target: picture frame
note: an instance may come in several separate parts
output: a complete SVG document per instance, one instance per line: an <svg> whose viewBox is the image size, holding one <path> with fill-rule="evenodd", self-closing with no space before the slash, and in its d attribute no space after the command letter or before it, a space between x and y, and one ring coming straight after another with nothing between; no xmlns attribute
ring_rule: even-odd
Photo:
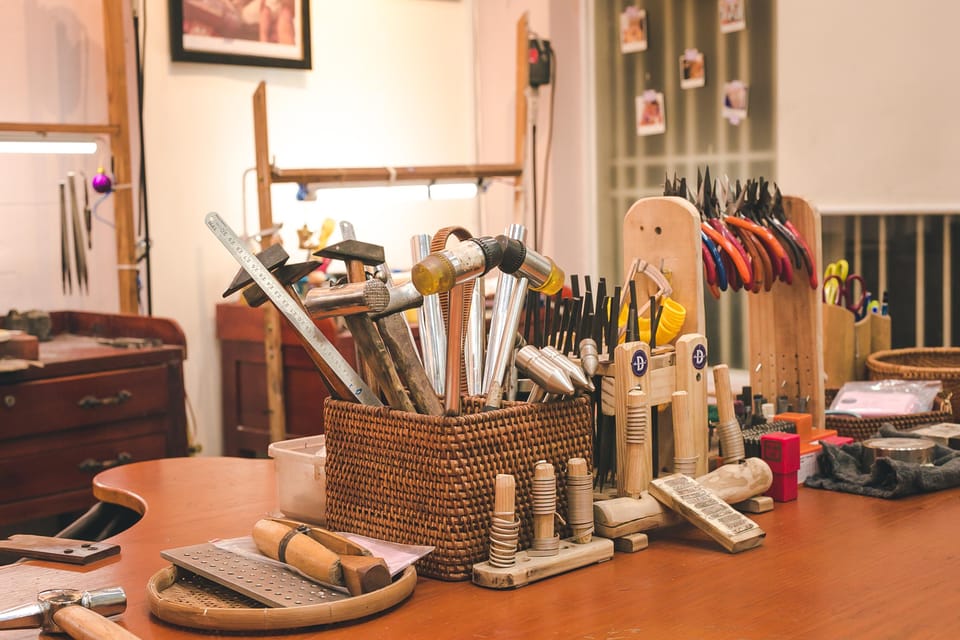
<svg viewBox="0 0 960 640"><path fill-rule="evenodd" d="M171 56L173 61L194 62L303 69L311 69L309 0L168 0Z"/></svg>

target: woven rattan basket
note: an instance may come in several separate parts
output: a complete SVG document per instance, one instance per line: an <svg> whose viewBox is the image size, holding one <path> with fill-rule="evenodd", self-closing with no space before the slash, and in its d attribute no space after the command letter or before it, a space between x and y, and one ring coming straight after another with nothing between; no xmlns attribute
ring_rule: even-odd
<svg viewBox="0 0 960 640"><path fill-rule="evenodd" d="M920 348L898 349L876 352L868 356L866 364L870 380L898 379L911 380L940 380L943 385L942 397L949 399L952 406L954 418L960 419L960 363L960 348L950 347Z"/></svg>
<svg viewBox="0 0 960 640"><path fill-rule="evenodd" d="M935 411L906 415L880 416L865 418L846 415L825 415L826 428L836 430L838 435L852 438L856 441L864 440L875 436L881 426L886 423L890 424L900 431L908 431L924 425L934 424L951 421L953 415L949 412Z"/></svg>
<svg viewBox="0 0 960 640"><path fill-rule="evenodd" d="M419 574L447 580L468 580L474 563L486 560L490 519L494 503L494 481L498 472L516 476L516 508L521 522L520 547L530 545L532 530L531 490L535 463L541 459L553 464L558 478L558 512L565 513L565 478L567 462L572 456L592 460L590 409L586 397L549 403L506 403L502 409L482 413L479 399L467 399L463 404L463 414L457 417L433 417L327 399L324 416L326 443L327 509L328 527L338 531L349 531L391 541L436 547L434 551L416 564Z"/></svg>

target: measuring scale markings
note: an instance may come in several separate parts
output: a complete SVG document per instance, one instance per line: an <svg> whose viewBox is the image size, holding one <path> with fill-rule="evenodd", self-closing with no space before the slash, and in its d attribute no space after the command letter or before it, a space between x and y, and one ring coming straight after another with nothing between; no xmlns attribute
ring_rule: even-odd
<svg viewBox="0 0 960 640"><path fill-rule="evenodd" d="M300 334L326 363L331 371L354 395L363 404L374 406L382 406L381 402L322 333L307 314L279 284L266 267L242 243L236 234L216 212L210 212L205 218L205 223L225 247Z"/></svg>

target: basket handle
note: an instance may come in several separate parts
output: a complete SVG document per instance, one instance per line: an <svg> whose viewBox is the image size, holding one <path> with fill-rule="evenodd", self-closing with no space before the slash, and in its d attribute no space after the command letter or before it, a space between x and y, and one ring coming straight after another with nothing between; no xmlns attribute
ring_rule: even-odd
<svg viewBox="0 0 960 640"><path fill-rule="evenodd" d="M447 381L445 385L449 408L451 398L455 396L457 406L459 406L459 396L466 393L466 372L463 351L463 339L466 334L469 312L475 283L472 279L456 286L451 292L438 293L444 322L447 328ZM448 226L438 230L431 240L430 250L432 254L444 249L451 234L462 241L473 237L469 231L459 226ZM451 313L450 305L452 300L458 307L452 315L458 326L456 332L450 323ZM456 381L451 385L451 374L456 371ZM456 394L451 390L457 388Z"/></svg>

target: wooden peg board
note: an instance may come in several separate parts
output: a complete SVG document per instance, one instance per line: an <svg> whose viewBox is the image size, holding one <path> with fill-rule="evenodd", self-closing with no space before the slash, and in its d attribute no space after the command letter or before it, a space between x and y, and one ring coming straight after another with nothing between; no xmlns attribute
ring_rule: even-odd
<svg viewBox="0 0 960 640"><path fill-rule="evenodd" d="M822 263L821 222L819 213L803 197L783 196L783 204L786 215L807 242L814 259L818 282L816 290L810 287L805 269L795 273L794 283L790 285L777 281L769 293L747 294L748 327L751 382L754 394L761 393L773 403L780 394L787 395L792 401L796 396L809 397L808 411L813 417L813 423L816 428L824 428L823 329L821 310Z"/></svg>
<svg viewBox="0 0 960 640"><path fill-rule="evenodd" d="M671 297L686 309L686 318L679 335L694 333L705 334L705 321L703 309L703 298L704 292L699 213L691 203L679 197L648 197L635 202L626 213L623 224L624 279L634 258L640 258L667 272L673 289ZM656 286L646 278L640 277L638 281L638 294L641 306L646 298L656 291ZM648 285L646 292L642 285Z"/></svg>

